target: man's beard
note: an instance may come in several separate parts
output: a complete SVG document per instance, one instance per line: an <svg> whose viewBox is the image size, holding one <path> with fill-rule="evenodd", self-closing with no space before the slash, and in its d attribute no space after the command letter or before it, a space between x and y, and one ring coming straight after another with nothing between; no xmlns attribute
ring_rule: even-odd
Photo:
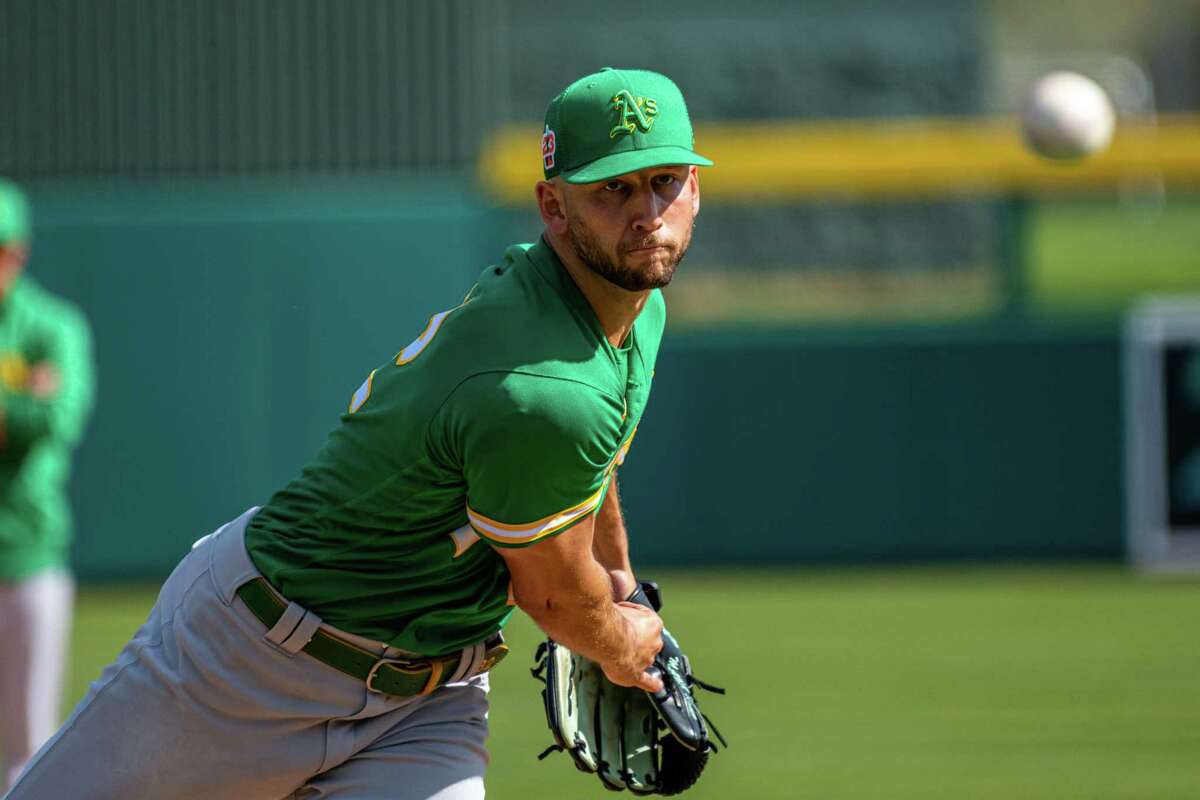
<svg viewBox="0 0 1200 800"><path fill-rule="evenodd" d="M629 244L629 250L658 244L668 248L666 261L653 261L640 268L631 266L621 256L616 259L605 252L598 239L580 218L568 213L568 234L572 248L579 259L594 273L623 289L634 292L664 287L671 281L677 266L686 254L691 238L694 222L689 225L682 240L678 245L651 237Z"/></svg>

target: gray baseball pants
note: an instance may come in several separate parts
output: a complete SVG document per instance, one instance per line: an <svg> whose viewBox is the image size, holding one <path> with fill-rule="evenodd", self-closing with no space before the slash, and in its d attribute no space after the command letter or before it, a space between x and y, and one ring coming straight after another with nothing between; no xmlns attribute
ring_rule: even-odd
<svg viewBox="0 0 1200 800"><path fill-rule="evenodd" d="M12 784L30 757L54 732L60 720L60 702L73 607L74 583L69 573L56 569L42 572L20 581L0 583L0 766L0 793Z"/></svg>
<svg viewBox="0 0 1200 800"><path fill-rule="evenodd" d="M320 620L307 612L297 626L293 614L285 630L267 630L235 594L239 585L259 575L244 549L244 529L255 508L197 543L168 578L148 619L77 706L65 724L33 758L5 800L127 799L336 800L476 800L484 795L483 778L487 762L487 675L474 673L484 654L481 645L465 649L454 680L425 697L395 698L369 691L364 684L298 651ZM325 626L330 631L390 657L404 653Z"/></svg>

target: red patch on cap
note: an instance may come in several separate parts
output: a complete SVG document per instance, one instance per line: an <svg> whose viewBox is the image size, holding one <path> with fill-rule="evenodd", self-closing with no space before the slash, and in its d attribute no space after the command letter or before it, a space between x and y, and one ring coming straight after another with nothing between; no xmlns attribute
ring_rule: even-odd
<svg viewBox="0 0 1200 800"><path fill-rule="evenodd" d="M543 133L541 146L544 168L548 170L553 168L555 164L556 138L554 131L547 125Z"/></svg>

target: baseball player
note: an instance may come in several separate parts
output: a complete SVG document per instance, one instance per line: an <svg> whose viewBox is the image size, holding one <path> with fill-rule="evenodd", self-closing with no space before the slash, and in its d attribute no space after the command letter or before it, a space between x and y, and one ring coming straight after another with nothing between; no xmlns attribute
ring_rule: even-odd
<svg viewBox="0 0 1200 800"><path fill-rule="evenodd" d="M0 179L0 757L4 758L0 786L7 788L40 745L52 734L60 721L59 706L73 599L73 581L67 568L71 520L66 494L70 451L79 438L94 394L89 327L81 314L64 301L52 296L23 274L30 238L28 203L18 186Z"/></svg>
<svg viewBox="0 0 1200 800"><path fill-rule="evenodd" d="M625 601L636 588L614 481L646 405L665 318L662 293L688 246L700 199L696 167L712 163L693 152L692 129L681 92L667 77L647 71L606 69L572 83L548 105L541 148L545 178L535 188L545 233L537 244L510 246L461 303L433 315L419 335L366 377L322 450L290 486L198 542L166 581L148 620L17 782L9 800L41 798L480 798L485 790L488 673L507 652L499 631L518 605L555 640L594 661L614 683L657 691L663 684L648 668L661 645L661 620L646 606Z"/></svg>

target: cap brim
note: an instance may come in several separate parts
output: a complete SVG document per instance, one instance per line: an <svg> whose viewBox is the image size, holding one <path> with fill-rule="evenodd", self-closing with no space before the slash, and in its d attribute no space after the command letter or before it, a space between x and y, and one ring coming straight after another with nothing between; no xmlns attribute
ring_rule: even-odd
<svg viewBox="0 0 1200 800"><path fill-rule="evenodd" d="M676 146L662 146L622 152L602 157L573 170L565 170L560 174L568 183L581 184L605 181L632 172L648 168L671 165L713 166L713 162L687 148Z"/></svg>

